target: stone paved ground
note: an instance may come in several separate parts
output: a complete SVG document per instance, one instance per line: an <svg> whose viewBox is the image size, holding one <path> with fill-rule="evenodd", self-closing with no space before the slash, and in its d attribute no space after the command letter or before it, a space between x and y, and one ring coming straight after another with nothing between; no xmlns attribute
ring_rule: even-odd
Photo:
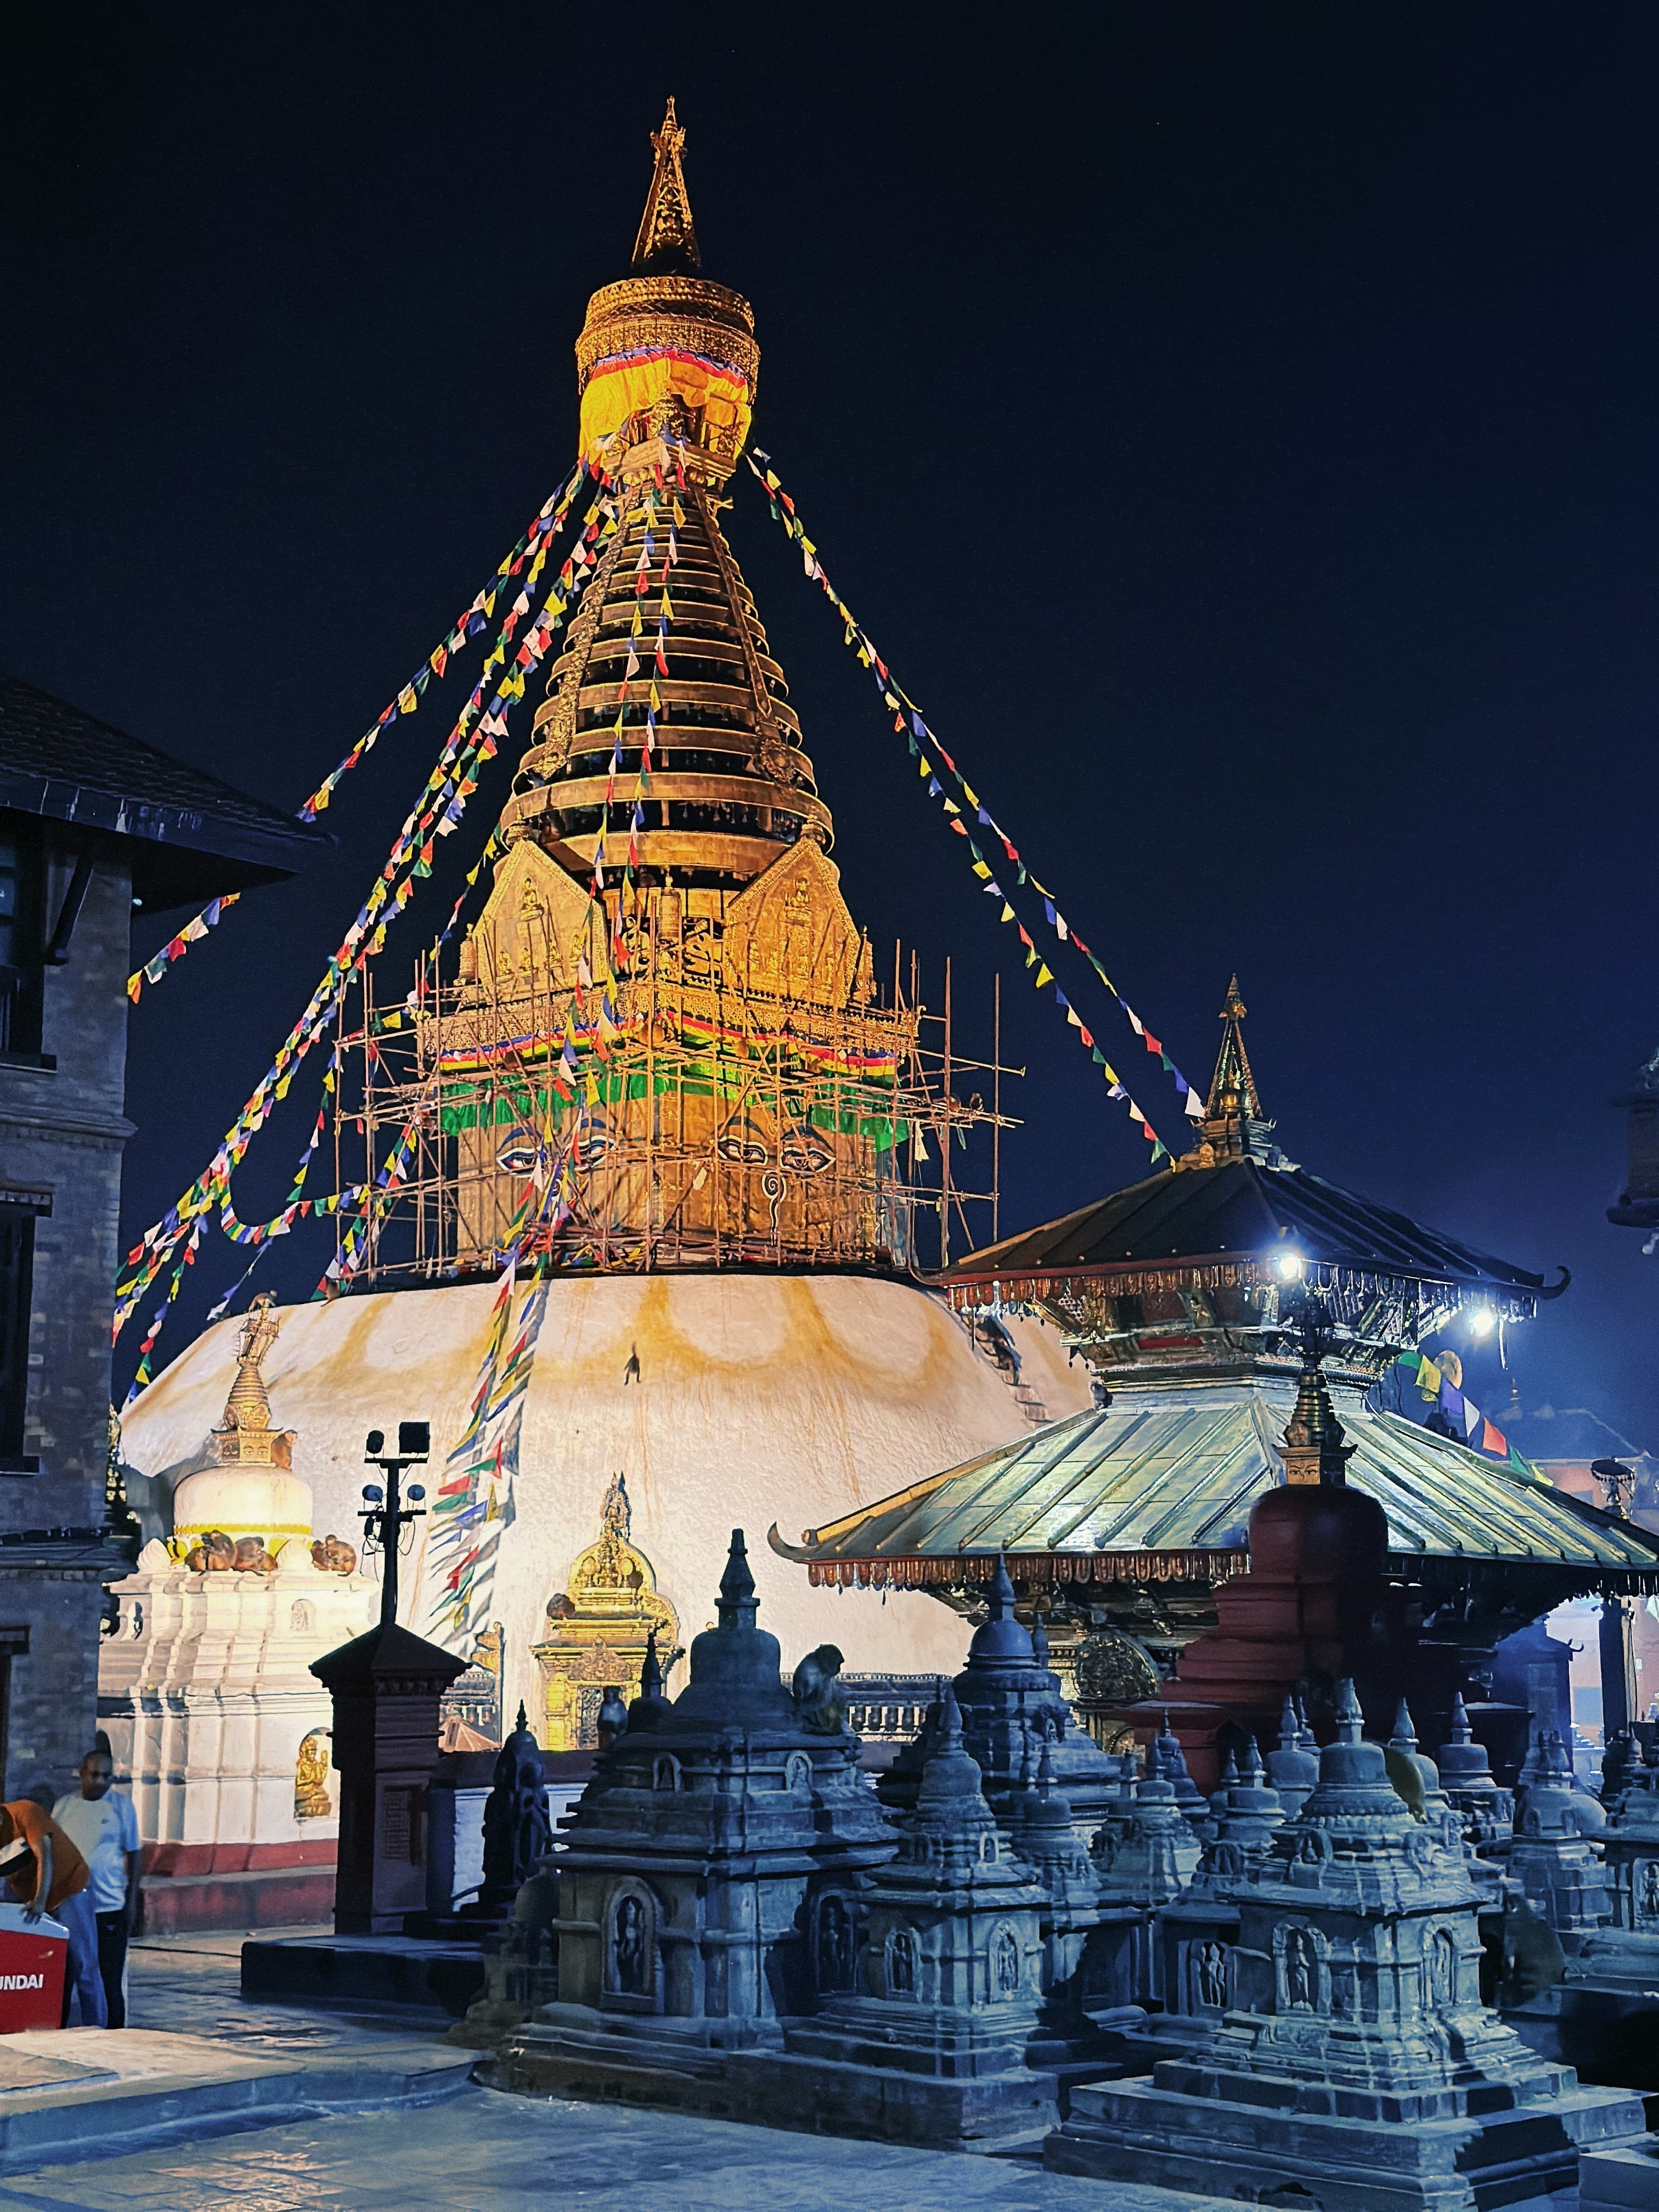
<svg viewBox="0 0 1659 2212"><path fill-rule="evenodd" d="M578 2206L586 2212L1230 2212L1238 2203L1043 2174L1033 2160L949 2156L572 2102L540 2103L469 2087L456 2096L420 2107L349 2112L17 2172L0 2179L0 2212L545 2212L549 2206ZM147 1946L134 1957L132 2024L191 2033L337 2063L343 2051L410 2033L409 2023L242 2002L237 1991L238 1939L208 1938Z"/></svg>
<svg viewBox="0 0 1659 2212"><path fill-rule="evenodd" d="M549 2206L574 2206L591 2212L1224 2212L1216 2199L1045 2175L1030 2162L907 2151L663 2115L569 2103L544 2104L475 2088L434 2106L347 2115L218 2138L189 2148L159 2149L0 2179L0 2212L545 2212Z"/></svg>

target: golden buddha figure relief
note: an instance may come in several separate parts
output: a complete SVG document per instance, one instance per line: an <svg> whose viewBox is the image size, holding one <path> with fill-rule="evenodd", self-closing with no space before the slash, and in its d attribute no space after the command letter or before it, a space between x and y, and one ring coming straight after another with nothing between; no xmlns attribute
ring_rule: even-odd
<svg viewBox="0 0 1659 2212"><path fill-rule="evenodd" d="M329 1741L326 1730L313 1729L302 1739L296 1759L295 1792L295 1816L297 1820L331 1818L334 1811L329 1784Z"/></svg>

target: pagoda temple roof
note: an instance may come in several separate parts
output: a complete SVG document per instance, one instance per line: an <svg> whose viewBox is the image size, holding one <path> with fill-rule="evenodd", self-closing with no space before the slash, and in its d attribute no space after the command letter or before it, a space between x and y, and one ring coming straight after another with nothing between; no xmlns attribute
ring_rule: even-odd
<svg viewBox="0 0 1659 2212"><path fill-rule="evenodd" d="M1543 1275L1478 1251L1299 1166L1245 1156L1195 1167L1183 1162L1060 1218L966 1255L940 1279L947 1284L1059 1276L1270 1254L1290 1248L1311 1266L1334 1266L1449 1281L1537 1298L1553 1297L1565 1285L1547 1285Z"/></svg>
<svg viewBox="0 0 1659 2212"><path fill-rule="evenodd" d="M1300 1280L1326 1292L1353 1281L1442 1287L1418 1312L1418 1326L1427 1327L1437 1307L1450 1312L1468 1297L1482 1297L1517 1318L1566 1288L1569 1275L1549 1285L1542 1274L1480 1251L1336 1184L1289 1159L1270 1138L1276 1123L1264 1116L1243 1036L1244 1006L1235 975L1220 1012L1224 1036L1204 1109L1197 1115L1192 1149L1161 1171L1051 1221L965 1255L938 1279L960 1304L1021 1303L1070 1283L1115 1294L1217 1284L1284 1285Z"/></svg>
<svg viewBox="0 0 1659 2212"><path fill-rule="evenodd" d="M1282 1438L1295 1395L1290 1379L1261 1375L1219 1381L1165 1381L1115 1390L1109 1406L1075 1415L891 1495L788 1545L773 1531L774 1549L808 1566L814 1581L902 1586L985 1579L1000 1553L1061 1581L1206 1579L1243 1571L1249 1510L1259 1494L1281 1482ZM1659 1589L1659 1537L1394 1413L1372 1411L1357 1395L1340 1407L1352 1455L1346 1480L1377 1500L1388 1513L1391 1566L1408 1573L1437 1562L1476 1568L1529 1566L1555 1571L1582 1589Z"/></svg>

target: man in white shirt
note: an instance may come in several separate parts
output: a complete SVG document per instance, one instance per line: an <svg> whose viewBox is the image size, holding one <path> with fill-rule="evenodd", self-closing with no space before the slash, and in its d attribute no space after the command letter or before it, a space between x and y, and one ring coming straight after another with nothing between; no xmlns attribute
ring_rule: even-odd
<svg viewBox="0 0 1659 2212"><path fill-rule="evenodd" d="M79 1791L59 1797L51 1816L74 1842L90 1869L89 1887L97 1929L98 1967L106 1993L108 2027L122 2027L125 2020L125 1975L128 1940L136 1918L139 1892L140 1848L136 1814L130 1798L112 1791L113 1764L108 1751L94 1748L80 1763Z"/></svg>

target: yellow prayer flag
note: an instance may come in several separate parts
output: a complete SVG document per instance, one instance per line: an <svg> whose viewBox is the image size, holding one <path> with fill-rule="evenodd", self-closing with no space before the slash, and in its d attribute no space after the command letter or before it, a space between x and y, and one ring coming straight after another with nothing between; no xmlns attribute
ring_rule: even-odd
<svg viewBox="0 0 1659 2212"><path fill-rule="evenodd" d="M1045 963L1040 965L1039 971L1035 980L1035 987L1040 988L1054 981L1052 974Z"/></svg>
<svg viewBox="0 0 1659 2212"><path fill-rule="evenodd" d="M1000 921L1006 924L1014 921L1016 917L1012 907L1005 901L1000 917Z"/></svg>
<svg viewBox="0 0 1659 2212"><path fill-rule="evenodd" d="M398 706L400 713L406 714L416 711L416 696L412 686L407 686L398 696Z"/></svg>
<svg viewBox="0 0 1659 2212"><path fill-rule="evenodd" d="M978 877L984 880L989 880L991 871L988 864L981 860L972 863L972 872Z"/></svg>

